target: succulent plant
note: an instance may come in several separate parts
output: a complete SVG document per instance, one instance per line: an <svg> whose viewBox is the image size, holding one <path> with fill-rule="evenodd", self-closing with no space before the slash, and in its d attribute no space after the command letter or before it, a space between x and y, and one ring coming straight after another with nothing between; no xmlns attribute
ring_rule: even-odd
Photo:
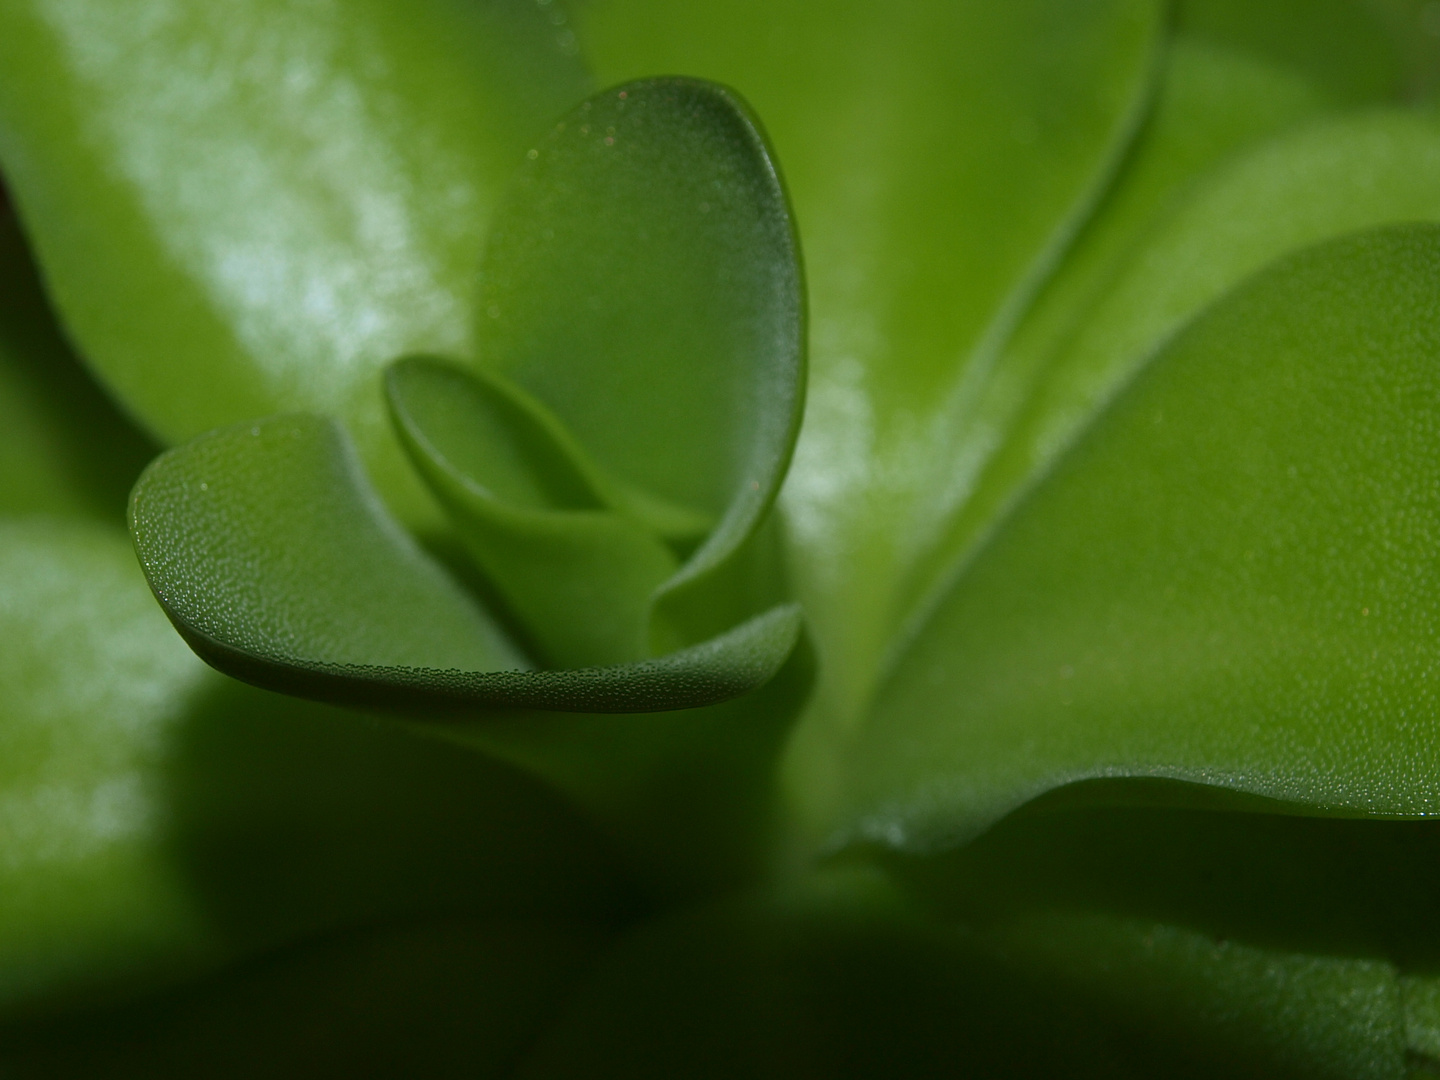
<svg viewBox="0 0 1440 1080"><path fill-rule="evenodd" d="M0 10L0 164L9 193L0 251L0 1070L9 1075L919 1076L1440 1076L1440 737L1440 300L1440 8L1407 0L921 0L908 4L509 0L12 0Z"/></svg>

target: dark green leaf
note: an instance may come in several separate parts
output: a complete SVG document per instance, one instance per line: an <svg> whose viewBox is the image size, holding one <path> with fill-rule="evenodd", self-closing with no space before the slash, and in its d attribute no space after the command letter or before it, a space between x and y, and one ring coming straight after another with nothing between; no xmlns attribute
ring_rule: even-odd
<svg viewBox="0 0 1440 1080"><path fill-rule="evenodd" d="M778 607L700 646L651 661L618 667L522 673L520 657L478 607L391 519L368 486L339 428L323 419L299 416L274 418L209 434L163 455L144 473L131 501L131 525L137 551L155 594L190 645L213 665L244 680L304 696L373 706L462 708L508 706L628 712L692 707L732 698L768 680L792 650L800 630L796 608Z"/></svg>
<svg viewBox="0 0 1440 1080"><path fill-rule="evenodd" d="M482 267L481 362L544 402L609 480L602 495L661 535L701 545L663 590L648 647L657 651L693 643L729 628L735 619L685 595L705 588L751 537L780 489L798 430L804 393L804 293L789 206L762 133L743 103L725 88L693 80L663 79L627 84L582 103L532 152L499 208Z"/></svg>
<svg viewBox="0 0 1440 1080"><path fill-rule="evenodd" d="M0 1064L9 1079L87 1077L204 1080L247 1080L261 1074L276 1080L322 1080L404 1075L475 1080L510 1076L516 1061L546 1026L604 937L593 929L567 924L457 920L378 928L315 942L230 971L217 978L122 1009L88 1010L50 1022L4 1031Z"/></svg>
<svg viewBox="0 0 1440 1080"><path fill-rule="evenodd" d="M393 366L387 374L386 390L399 434L414 463L450 514L469 550L531 635L548 666L568 668L633 661L648 656L650 594L677 569L677 556L640 521L610 508L599 493L603 485L564 429L535 401L495 376L474 376L435 361L412 359Z"/></svg>
<svg viewBox="0 0 1440 1080"><path fill-rule="evenodd" d="M1357 0L1177 0L1174 24L1183 33L1288 66L1314 81L1337 104L1354 104L1395 98L1405 86L1406 74L1400 44L1390 33L1380 4Z"/></svg>

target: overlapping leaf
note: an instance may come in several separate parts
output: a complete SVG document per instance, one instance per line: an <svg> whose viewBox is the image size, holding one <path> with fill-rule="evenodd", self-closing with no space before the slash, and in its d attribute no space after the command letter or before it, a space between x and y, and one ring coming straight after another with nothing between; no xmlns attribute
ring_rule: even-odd
<svg viewBox="0 0 1440 1080"><path fill-rule="evenodd" d="M1164 351L993 536L934 614L886 685L852 759L849 821L861 834L918 848L972 836L1023 801L1061 784L1102 776L1159 776L1189 780L1323 813L1419 815L1437 808L1431 665L1435 540L1440 514L1427 478L1435 472L1434 407L1440 332L1432 285L1440 268L1440 228L1413 225L1359 235L1284 260L1220 303Z"/></svg>
<svg viewBox="0 0 1440 1080"><path fill-rule="evenodd" d="M138 551L157 596L196 650L222 669L262 685L334 700L393 705L507 706L634 712L712 705L758 686L779 670L800 632L798 610L732 587L728 604L695 604L742 556L779 488L798 426L804 375L798 256L783 195L759 132L730 94L709 84L673 80L630 85L581 105L521 171L487 252L488 362L555 400L553 411L502 382L415 360L393 369L387 384L402 437L487 571L557 669L531 673L500 632L386 516L334 428L313 417L274 419L205 436L160 458L137 486L130 517ZM665 540L699 546L680 570Z"/></svg>
<svg viewBox="0 0 1440 1080"><path fill-rule="evenodd" d="M776 604L781 592L740 563L776 496L798 431L804 391L804 300L797 245L781 180L754 119L731 92L699 81L669 79L630 83L583 103L530 154L499 209L482 268L481 376L473 381L413 362L391 373L390 396L407 448L461 524L472 551L536 636L549 662L562 666L631 660L703 641Z"/></svg>
<svg viewBox="0 0 1440 1080"><path fill-rule="evenodd" d="M121 8L102 0L23 0L0 9L0 158L69 331L96 372L153 433L169 442L219 426L280 411L309 410L344 417L380 485L410 519L433 513L389 436L376 377L382 365L404 350L471 350L474 264L499 189L532 138L588 88L571 33L532 3L426 4L402 7L379 0L310 4L151 0Z"/></svg>
<svg viewBox="0 0 1440 1080"><path fill-rule="evenodd" d="M872 679L892 629L895 580L916 510L931 496L922 465L955 455L946 406L983 374L1005 333L1114 168L1145 108L1161 23L1160 6L1141 0L1109 0L1096 4L929 2L888 9L858 2L824 4L743 0L701 5L615 0L580 11L581 39L601 79L617 80L676 70L737 86L762 116L784 167L806 248L812 333L810 396L803 434L784 500L793 547L795 586L816 634L826 671L827 716L854 710Z"/></svg>

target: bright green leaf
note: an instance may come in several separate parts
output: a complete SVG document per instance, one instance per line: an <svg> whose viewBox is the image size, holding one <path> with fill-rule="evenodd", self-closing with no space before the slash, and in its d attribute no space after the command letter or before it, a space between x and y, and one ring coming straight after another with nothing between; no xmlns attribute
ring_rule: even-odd
<svg viewBox="0 0 1440 1080"><path fill-rule="evenodd" d="M932 560L922 587L929 587L964 556L1035 478L1043 474L1087 422L1165 340L1236 284L1281 255L1324 239L1371 226L1415 220L1440 220L1440 124L1426 114L1383 111L1316 124L1265 144L1211 174L1156 224L1082 321L1045 361L1038 386L969 493L969 500L951 526L943 552L952 565Z"/></svg>
<svg viewBox="0 0 1440 1080"><path fill-rule="evenodd" d="M281 411L306 410L345 417L387 496L401 497L408 517L424 505L386 425L377 376L382 364L405 351L472 352L474 267L498 191L533 137L588 88L569 29L555 26L544 7L521 0L396 5L379 0L296 5L278 0L222 4L149 0L120 8L104 0L20 0L0 8L0 158L67 327L87 359L130 409L164 440L179 441L216 426Z"/></svg>
<svg viewBox="0 0 1440 1080"><path fill-rule="evenodd" d="M702 645L654 660L616 667L522 673L523 660L484 613L388 515L368 485L340 429L324 419L292 415L224 429L165 453L145 471L132 496L131 527L138 554L157 598L190 645L213 665L244 680L309 697L373 706L465 708L507 706L629 712L693 707L736 697L773 677L794 646L801 626L794 606L777 607Z"/></svg>
<svg viewBox="0 0 1440 1080"><path fill-rule="evenodd" d="M757 0L682 5L660 0L600 0L579 10L581 41L602 82L680 71L735 86L762 116L785 173L805 247L811 307L811 379L804 431L783 500L793 545L795 585L817 637L832 707L861 699L888 640L894 575L916 506L930 497L915 466L951 456L954 433L935 421L951 396L965 394L1103 186L1143 114L1161 22L1160 5L1141 0L1074 4L937 0L905 5Z"/></svg>
<svg viewBox="0 0 1440 1080"><path fill-rule="evenodd" d="M920 539L934 546L918 557L898 602L896 618L911 616L1012 496L1018 475L1005 456L991 465L1002 446L1013 459L1018 451L1003 442L1033 395L1045 396L1078 329L1083 331L1092 312L1168 212L1208 171L1243 148L1316 115L1321 99L1314 85L1292 72L1233 51L1183 38L1171 41L1156 102L1120 177L1000 354L983 390L950 422L965 433L959 453L932 464L929 519Z"/></svg>
<svg viewBox="0 0 1440 1080"><path fill-rule="evenodd" d="M972 837L1018 804L1056 786L1100 776L1154 776L1194 781L1318 813L1416 815L1440 810L1440 764L1430 732L1432 649L1440 603L1433 572L1440 513L1429 478L1440 466L1431 405L1440 387L1440 314L1432 287L1440 268L1440 228L1412 226L1360 235L1290 258L1216 306L1155 360L981 550L890 678L851 756L845 827L853 833L910 848Z"/></svg>

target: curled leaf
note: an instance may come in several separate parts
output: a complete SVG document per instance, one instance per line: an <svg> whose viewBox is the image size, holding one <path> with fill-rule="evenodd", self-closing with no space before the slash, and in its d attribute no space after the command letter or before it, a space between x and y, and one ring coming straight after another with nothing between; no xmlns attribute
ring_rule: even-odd
<svg viewBox="0 0 1440 1080"><path fill-rule="evenodd" d="M469 597L394 522L364 480L352 449L333 421L292 415L223 429L160 456L143 475L131 499L131 531L151 588L182 635L201 656L222 671L255 684L303 696L368 706L448 709L514 707L633 712L694 707L733 697L763 683L778 670L798 639L800 614L792 607L777 608L704 645L654 661L606 668L528 673L521 656Z"/></svg>
<svg viewBox="0 0 1440 1080"><path fill-rule="evenodd" d="M629 83L580 104L529 157L501 205L483 264L481 370L473 375L417 358L392 367L386 386L402 441L499 591L533 634L545 659L563 666L632 660L702 643L775 606L781 591L768 587L760 528L785 474L799 426L804 384L804 304L798 250L784 191L757 124L730 90L697 80L663 79Z"/></svg>

